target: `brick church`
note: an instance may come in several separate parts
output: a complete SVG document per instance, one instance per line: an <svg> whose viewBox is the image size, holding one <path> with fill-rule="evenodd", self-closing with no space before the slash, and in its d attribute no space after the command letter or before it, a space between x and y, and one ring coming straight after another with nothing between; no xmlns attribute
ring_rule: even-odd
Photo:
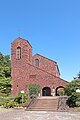
<svg viewBox="0 0 80 120"><path fill-rule="evenodd" d="M26 85L31 84L37 84L41 86L41 90L39 95L42 96L56 96L57 94L57 90L60 88L64 88L64 87L67 83L68 82L60 78L60 73L57 62L54 61L39 54L34 54L36 55L32 56L32 47L28 41L24 39L19 37L20 38L18 38L12 42L11 47L11 68L12 84L12 94L15 94L23 90L26 91Z"/></svg>

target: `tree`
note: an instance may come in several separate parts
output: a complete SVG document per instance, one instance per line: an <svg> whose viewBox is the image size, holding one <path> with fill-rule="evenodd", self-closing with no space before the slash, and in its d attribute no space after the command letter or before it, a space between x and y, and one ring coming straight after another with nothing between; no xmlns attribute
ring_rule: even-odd
<svg viewBox="0 0 80 120"><path fill-rule="evenodd" d="M80 89L80 80L78 79L76 80L74 80L70 82L66 85L64 89L65 93L65 94L69 96L69 98L67 102L70 107L75 107L76 105L76 101L80 99L80 93L76 93L76 90L79 89Z"/></svg>
<svg viewBox="0 0 80 120"><path fill-rule="evenodd" d="M77 76L78 78L79 80L80 78L80 71Z"/></svg>
<svg viewBox="0 0 80 120"><path fill-rule="evenodd" d="M28 85L27 86L28 90L29 88L29 96L38 96L38 95L40 91L40 86L35 84L30 84Z"/></svg>
<svg viewBox="0 0 80 120"><path fill-rule="evenodd" d="M8 55L4 56L0 51L0 92L8 95L10 93L11 87L11 65L10 56Z"/></svg>
<svg viewBox="0 0 80 120"><path fill-rule="evenodd" d="M79 72L76 77L72 77L75 79L80 79L80 72Z"/></svg>

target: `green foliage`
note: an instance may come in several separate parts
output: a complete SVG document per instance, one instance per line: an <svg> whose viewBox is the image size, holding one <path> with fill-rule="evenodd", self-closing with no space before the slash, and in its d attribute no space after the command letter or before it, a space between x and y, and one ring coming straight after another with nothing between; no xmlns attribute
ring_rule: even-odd
<svg viewBox="0 0 80 120"><path fill-rule="evenodd" d="M80 80L74 80L70 82L66 85L64 91L65 89L65 94L67 94L69 96L73 94L71 93L75 93L77 89L80 89Z"/></svg>
<svg viewBox="0 0 80 120"><path fill-rule="evenodd" d="M79 100L80 100L80 93L76 93L76 90L79 89L80 89L80 80L78 79L76 80L74 80L70 82L66 85L64 90L66 95L70 96L69 97L68 101L67 102L70 107L75 107L76 105L76 101Z"/></svg>
<svg viewBox="0 0 80 120"><path fill-rule="evenodd" d="M0 106L4 106L5 108L9 107L10 103L14 102L9 95L8 97L6 96L0 96Z"/></svg>
<svg viewBox="0 0 80 120"><path fill-rule="evenodd" d="M76 107L80 107L80 104L77 104Z"/></svg>
<svg viewBox="0 0 80 120"><path fill-rule="evenodd" d="M26 102L28 98L28 94L26 93L18 93L14 99L14 101L18 103L19 104L23 103L21 102L25 103ZM22 99L22 97L23 97L23 98ZM23 101L22 102L22 100L23 100Z"/></svg>
<svg viewBox="0 0 80 120"><path fill-rule="evenodd" d="M0 106L3 106L5 104L5 100L2 98L0 98Z"/></svg>
<svg viewBox="0 0 80 120"><path fill-rule="evenodd" d="M8 55L4 56L1 52L0 54L0 92L8 95L10 93L11 87L11 66L10 63L11 65L10 56Z"/></svg>
<svg viewBox="0 0 80 120"><path fill-rule="evenodd" d="M69 106L70 107L75 107L76 105L77 97L76 93L74 93L68 98L67 103Z"/></svg>
<svg viewBox="0 0 80 120"><path fill-rule="evenodd" d="M74 79L80 79L80 71L75 78L74 76Z"/></svg>
<svg viewBox="0 0 80 120"><path fill-rule="evenodd" d="M64 95L64 91L61 89L57 91L57 95L59 96L63 96Z"/></svg>
<svg viewBox="0 0 80 120"><path fill-rule="evenodd" d="M4 105L5 108L12 108L16 106L17 104L17 102L13 101L8 101L10 102L6 102Z"/></svg>
<svg viewBox="0 0 80 120"><path fill-rule="evenodd" d="M29 96L38 96L38 95L40 91L40 86L35 84L30 84L28 85L27 86L28 90L29 88Z"/></svg>
<svg viewBox="0 0 80 120"><path fill-rule="evenodd" d="M17 106L22 106L27 103L28 99L28 94L27 93L21 94L23 93L18 93L17 95L13 97L11 96L1 96L0 99L0 106L4 106L6 108L11 108ZM23 102L22 99L22 94L23 96ZM23 104L22 105L22 103L23 103Z"/></svg>

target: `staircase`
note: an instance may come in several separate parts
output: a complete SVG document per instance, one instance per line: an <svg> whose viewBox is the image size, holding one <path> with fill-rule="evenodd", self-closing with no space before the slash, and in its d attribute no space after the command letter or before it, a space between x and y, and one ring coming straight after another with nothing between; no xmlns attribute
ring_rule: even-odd
<svg viewBox="0 0 80 120"><path fill-rule="evenodd" d="M27 108L26 110L31 111L57 111L58 107L58 97L46 96L44 97L39 97L36 99L31 102L33 103L30 103L30 104Z"/></svg>

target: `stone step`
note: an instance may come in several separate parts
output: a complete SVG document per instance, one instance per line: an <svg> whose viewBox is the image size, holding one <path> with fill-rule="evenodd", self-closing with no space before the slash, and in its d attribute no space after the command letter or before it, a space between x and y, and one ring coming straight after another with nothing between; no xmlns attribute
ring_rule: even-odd
<svg viewBox="0 0 80 120"><path fill-rule="evenodd" d="M55 107L57 105L55 104L50 105L48 104L35 104L37 105L33 104L32 107L36 107L35 106L39 107L43 106L41 107Z"/></svg>
<svg viewBox="0 0 80 120"><path fill-rule="evenodd" d="M31 111L56 111L57 110L56 106L55 108L49 107L32 107L26 110Z"/></svg>
<svg viewBox="0 0 80 120"><path fill-rule="evenodd" d="M58 99L60 97L58 96L43 96L41 97L36 98L39 99L43 99L41 100L46 99L46 100L49 99Z"/></svg>
<svg viewBox="0 0 80 120"><path fill-rule="evenodd" d="M44 101L46 102L42 102L38 101L40 102L35 101L37 102L33 104L38 105L38 104L41 105L47 105L45 104L49 105L53 105L52 104L54 105L58 102L56 101L57 102L52 101L54 102L50 102Z"/></svg>
<svg viewBox="0 0 80 120"><path fill-rule="evenodd" d="M39 106L37 107L41 106L39 107L43 106L41 107L48 107L46 106L51 107L57 106L55 105L58 103L54 104L50 104L46 103L44 104L33 104L32 107Z"/></svg>
<svg viewBox="0 0 80 120"><path fill-rule="evenodd" d="M57 108L56 107L52 108L54 107L31 107L28 109L49 109L56 110Z"/></svg>
<svg viewBox="0 0 80 120"><path fill-rule="evenodd" d="M31 111L67 111L68 109L67 105L66 107L66 102L67 96L61 96L63 97L59 96L54 97L50 96L43 97L45 96L41 97L39 97L33 101L31 102L33 103L29 104L30 105L26 107L26 110Z"/></svg>
<svg viewBox="0 0 80 120"><path fill-rule="evenodd" d="M42 109L43 108L39 109L38 108L36 109L28 109L25 111L53 111L51 112L55 111L56 112L58 110L54 109L49 109L51 108L47 109L46 108Z"/></svg>
<svg viewBox="0 0 80 120"><path fill-rule="evenodd" d="M27 110L34 111L56 111L57 109L58 101L57 97L38 97L32 105L30 106L29 107Z"/></svg>

